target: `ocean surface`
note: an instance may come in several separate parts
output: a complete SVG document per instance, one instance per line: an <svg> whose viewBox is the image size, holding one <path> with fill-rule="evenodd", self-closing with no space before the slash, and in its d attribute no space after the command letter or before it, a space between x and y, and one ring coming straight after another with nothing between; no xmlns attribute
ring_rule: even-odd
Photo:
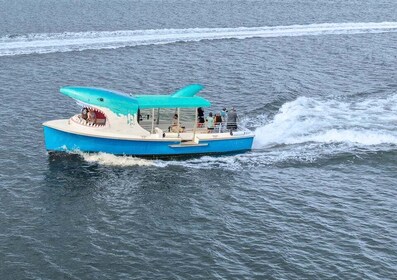
<svg viewBox="0 0 397 280"><path fill-rule="evenodd" d="M0 279L397 279L397 2L393 0L261 0L182 0L81 0L0 0ZM115 156L107 154L84 154L47 155L44 147L42 123L47 120L68 118L80 110L74 101L59 93L60 86L71 85L103 87L130 93L170 93L190 83L202 83L206 88L200 95L212 101L211 111L215 112L224 106L237 108L241 125L255 132L254 149L244 154L162 160Z"/></svg>

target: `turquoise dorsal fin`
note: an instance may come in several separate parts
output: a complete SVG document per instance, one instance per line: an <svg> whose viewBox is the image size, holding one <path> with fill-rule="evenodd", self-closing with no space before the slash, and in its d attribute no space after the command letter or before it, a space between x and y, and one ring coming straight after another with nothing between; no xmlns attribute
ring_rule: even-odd
<svg viewBox="0 0 397 280"><path fill-rule="evenodd" d="M192 97L195 95L205 87L199 84L191 84L177 91L170 96L175 97Z"/></svg>

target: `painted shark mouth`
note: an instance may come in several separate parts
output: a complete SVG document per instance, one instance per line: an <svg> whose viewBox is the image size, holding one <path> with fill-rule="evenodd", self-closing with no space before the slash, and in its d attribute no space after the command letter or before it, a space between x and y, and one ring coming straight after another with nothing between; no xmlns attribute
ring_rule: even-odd
<svg viewBox="0 0 397 280"><path fill-rule="evenodd" d="M72 120L77 123L81 125L92 127L104 127L106 124L107 119L105 113L97 108L89 106L85 104L81 111L81 113L72 117Z"/></svg>

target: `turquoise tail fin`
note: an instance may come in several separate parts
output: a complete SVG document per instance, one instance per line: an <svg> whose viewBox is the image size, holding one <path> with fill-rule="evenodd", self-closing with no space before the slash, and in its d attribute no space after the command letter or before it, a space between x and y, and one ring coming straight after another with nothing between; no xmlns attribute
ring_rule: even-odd
<svg viewBox="0 0 397 280"><path fill-rule="evenodd" d="M170 96L175 97L192 97L195 95L205 87L199 84L191 84L177 91Z"/></svg>

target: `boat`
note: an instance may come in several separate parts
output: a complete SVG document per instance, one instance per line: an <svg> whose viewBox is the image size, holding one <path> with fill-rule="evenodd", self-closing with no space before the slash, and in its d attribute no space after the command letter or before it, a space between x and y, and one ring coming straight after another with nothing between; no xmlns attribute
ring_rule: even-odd
<svg viewBox="0 0 397 280"><path fill-rule="evenodd" d="M242 129L229 129L229 127L236 128L224 122L215 124L213 130L208 130L206 126L198 122L198 108L208 108L212 104L206 99L195 95L205 87L198 84L191 84L171 94L133 95L107 89L75 86L67 86L59 88L61 93L73 99L83 108L81 112L67 119L52 120L43 123L46 150L51 153L56 152L82 152L95 153L100 152L118 155L123 155L161 157L187 155L237 153L251 150L254 136L251 131ZM172 116L176 119L171 122Z"/></svg>

